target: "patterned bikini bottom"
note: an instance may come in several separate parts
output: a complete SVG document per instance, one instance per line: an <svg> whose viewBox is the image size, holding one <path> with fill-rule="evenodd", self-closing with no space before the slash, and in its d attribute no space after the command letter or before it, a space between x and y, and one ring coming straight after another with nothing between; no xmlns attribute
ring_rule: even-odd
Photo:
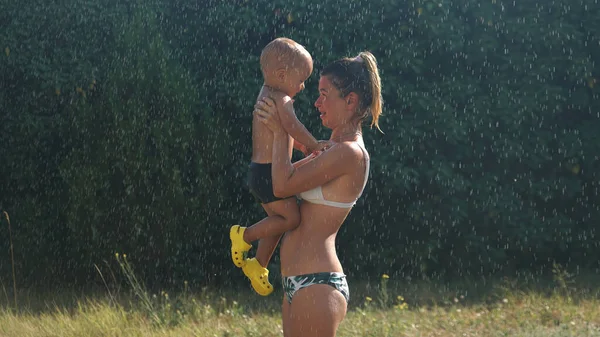
<svg viewBox="0 0 600 337"><path fill-rule="evenodd" d="M324 284L329 285L340 291L348 303L349 299L349 289L346 277L343 273L335 272L321 272L319 273L314 273L295 276L284 276L282 280L284 290L286 294L288 302L291 304L295 292L306 287L317 284Z"/></svg>

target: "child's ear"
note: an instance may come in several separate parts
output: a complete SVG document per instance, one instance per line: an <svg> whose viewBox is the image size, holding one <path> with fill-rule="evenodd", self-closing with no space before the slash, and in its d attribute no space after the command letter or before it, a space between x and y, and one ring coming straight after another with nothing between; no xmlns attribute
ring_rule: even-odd
<svg viewBox="0 0 600 337"><path fill-rule="evenodd" d="M284 82L286 78L286 69L284 68L278 68L275 73L276 77L280 82Z"/></svg>

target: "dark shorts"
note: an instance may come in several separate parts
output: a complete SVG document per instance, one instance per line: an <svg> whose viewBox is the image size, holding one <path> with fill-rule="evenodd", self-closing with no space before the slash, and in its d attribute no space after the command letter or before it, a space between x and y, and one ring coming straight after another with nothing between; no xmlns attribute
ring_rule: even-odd
<svg viewBox="0 0 600 337"><path fill-rule="evenodd" d="M273 192L272 179L272 174L271 170L272 164L270 163L263 164L251 162L248 173L247 180L247 184L250 191L261 204L265 204L276 201L283 200L275 196Z"/></svg>

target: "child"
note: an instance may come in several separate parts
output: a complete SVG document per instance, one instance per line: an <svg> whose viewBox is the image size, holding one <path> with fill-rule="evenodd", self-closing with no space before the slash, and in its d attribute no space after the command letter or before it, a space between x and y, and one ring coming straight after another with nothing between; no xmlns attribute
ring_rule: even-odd
<svg viewBox="0 0 600 337"><path fill-rule="evenodd" d="M276 197L273 192L271 176L272 149L273 133L254 116L252 126L252 156L248 176L248 184L250 191L257 199L269 216L248 228L235 225L230 228L231 249L232 259L235 265L242 268L244 273L250 279L255 292L267 297L274 289L268 280L269 271L265 268L282 234L297 227L300 222L300 213L295 197L290 197L283 199ZM313 68L312 57L303 46L290 39L278 38L268 44L261 53L260 62L264 83L259 93L257 101L264 97L271 97L276 103L280 120L288 136L288 148L291 159L293 147L309 152L322 149L324 145L316 140L296 117L293 107L293 97L304 89L304 82L311 75ZM247 259L246 255L251 247L251 242L262 238L258 251L267 251L266 257L260 256L265 254L257 254L257 258Z"/></svg>

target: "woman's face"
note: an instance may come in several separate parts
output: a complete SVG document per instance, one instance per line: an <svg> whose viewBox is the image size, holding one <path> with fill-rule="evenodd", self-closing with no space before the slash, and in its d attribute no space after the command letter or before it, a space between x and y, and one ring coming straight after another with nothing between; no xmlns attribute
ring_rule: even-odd
<svg viewBox="0 0 600 337"><path fill-rule="evenodd" d="M339 91L331 82L327 76L321 76L319 82L319 96L315 103L315 106L320 113L320 117L324 126L332 129L341 124L345 120L346 101L341 96Z"/></svg>

